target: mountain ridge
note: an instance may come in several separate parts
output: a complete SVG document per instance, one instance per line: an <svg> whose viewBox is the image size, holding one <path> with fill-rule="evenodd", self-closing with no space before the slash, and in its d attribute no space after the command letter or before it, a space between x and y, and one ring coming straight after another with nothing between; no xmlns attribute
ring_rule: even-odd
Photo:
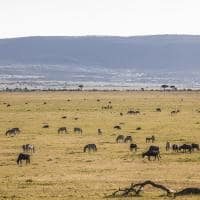
<svg viewBox="0 0 200 200"><path fill-rule="evenodd" d="M1 39L0 40L0 66L9 65L53 65L70 66L74 67L79 66L95 68L104 68L113 69L118 68L134 69L138 71L155 71L159 70L170 71L186 70L191 71L200 71L200 35L186 35L166 34L164 35L134 36L121 37L123 36L37 36Z"/></svg>

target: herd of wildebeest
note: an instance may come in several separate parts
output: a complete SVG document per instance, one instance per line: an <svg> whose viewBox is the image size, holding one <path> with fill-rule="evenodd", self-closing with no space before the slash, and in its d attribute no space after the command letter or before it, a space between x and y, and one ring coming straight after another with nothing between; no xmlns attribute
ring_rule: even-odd
<svg viewBox="0 0 200 200"><path fill-rule="evenodd" d="M175 144L171 143L168 141L166 141L166 145L165 147L166 151L180 152L185 153L191 153L195 151L195 150L200 151L199 144L194 143L190 144ZM160 147L158 146L153 145L153 144L156 140L155 136L153 135L149 137L146 137L144 141L147 143L151 143L150 147L149 148L146 152L142 153L143 158L147 157L150 162L152 156L155 160L160 160L161 157L160 152ZM28 165L30 162L30 155L32 155L35 151L35 145L31 144L25 144L23 145L22 146L22 153L19 154L17 158L17 164L21 166L23 159ZM129 150L132 152L137 152L138 146L138 144L134 143L133 144L133 139L131 135L127 135L127 136L121 134L116 137L115 143L130 143ZM10 128L12 129L8 129L5 133L6 136L10 136L12 137L16 135L20 134L21 131L20 128ZM95 144L86 144L83 148L83 152L96 152L97 150L97 145ZM61 127L57 129L58 134L63 134L68 133L68 129L65 127ZM141 113L139 112L141 111L132 109L127 112L127 114L131 114L136 115ZM82 134L83 132L82 128L76 127L73 129L74 133ZM104 106L102 106L102 109L112 109L111 101L109 101L108 105ZM172 111L171 110L171 115L177 114L181 111L177 109ZM97 130L98 135L102 135L103 131L99 128ZM120 130L122 126L118 125L117 125L112 128ZM45 124L42 128L49 128L49 124ZM161 108L156 108L155 111L157 112L161 112ZM142 128L140 127L139 127L135 130L139 130ZM120 116L124 115L120 112ZM66 116L61 117L66 119ZM79 118L75 118L76 121ZM199 110L196 111L200 112ZM99 101L98 98L97 101Z"/></svg>

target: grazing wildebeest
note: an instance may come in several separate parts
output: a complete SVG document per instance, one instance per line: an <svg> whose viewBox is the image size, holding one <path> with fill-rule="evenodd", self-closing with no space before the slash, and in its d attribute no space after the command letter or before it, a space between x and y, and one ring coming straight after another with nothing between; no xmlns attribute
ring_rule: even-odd
<svg viewBox="0 0 200 200"><path fill-rule="evenodd" d="M155 161L157 157L158 160L161 158L160 153L159 151L151 150L148 151L142 154L143 159L146 155L147 156L149 161L152 160L149 158L154 157L154 159Z"/></svg>
<svg viewBox="0 0 200 200"><path fill-rule="evenodd" d="M130 151L136 150L135 151L136 153L138 146L137 148L137 144L130 144Z"/></svg>
<svg viewBox="0 0 200 200"><path fill-rule="evenodd" d="M29 152L34 153L35 152L35 148L33 144L24 144L26 145L22 145L23 152Z"/></svg>
<svg viewBox="0 0 200 200"><path fill-rule="evenodd" d="M161 108L156 108L156 112L161 112Z"/></svg>
<svg viewBox="0 0 200 200"><path fill-rule="evenodd" d="M117 126L112 127L115 129L119 129L120 131L121 127L122 126L117 125Z"/></svg>
<svg viewBox="0 0 200 200"><path fill-rule="evenodd" d="M150 143L150 142L154 143L155 139L155 136L153 134L152 137L147 137L146 139L146 143Z"/></svg>
<svg viewBox="0 0 200 200"><path fill-rule="evenodd" d="M83 130L82 132L82 128L75 127L74 130L75 133L81 133L82 135Z"/></svg>
<svg viewBox="0 0 200 200"><path fill-rule="evenodd" d="M141 127L137 127L136 130L141 130L142 128Z"/></svg>
<svg viewBox="0 0 200 200"><path fill-rule="evenodd" d="M42 129L43 128L49 128L49 126L50 125L47 124L43 125Z"/></svg>
<svg viewBox="0 0 200 200"><path fill-rule="evenodd" d="M126 136L126 138L124 140L125 143L130 142L132 142L132 136Z"/></svg>
<svg viewBox="0 0 200 200"><path fill-rule="evenodd" d="M137 115L135 114L140 114L140 111L138 110L130 110L126 113L128 114L132 114Z"/></svg>
<svg viewBox="0 0 200 200"><path fill-rule="evenodd" d="M180 147L176 144L174 144L172 145L172 149L174 152L178 152L179 148Z"/></svg>
<svg viewBox="0 0 200 200"><path fill-rule="evenodd" d="M30 164L30 155L28 154L20 153L18 156L17 162L18 166L20 164L22 164L22 160L25 160L26 162L26 164Z"/></svg>
<svg viewBox="0 0 200 200"><path fill-rule="evenodd" d="M58 133L67 133L67 128L65 127L61 127L58 129Z"/></svg>
<svg viewBox="0 0 200 200"><path fill-rule="evenodd" d="M62 116L62 119L66 119L67 117L66 116Z"/></svg>
<svg viewBox="0 0 200 200"><path fill-rule="evenodd" d="M102 131L99 127L98 131L98 135L102 135Z"/></svg>
<svg viewBox="0 0 200 200"><path fill-rule="evenodd" d="M120 116L123 116L123 113L121 111Z"/></svg>
<svg viewBox="0 0 200 200"><path fill-rule="evenodd" d="M166 144L166 151L169 151L171 146L171 145L169 141L167 141Z"/></svg>
<svg viewBox="0 0 200 200"><path fill-rule="evenodd" d="M179 113L181 111L179 109L171 111L171 115L173 115Z"/></svg>
<svg viewBox="0 0 200 200"><path fill-rule="evenodd" d="M192 143L191 145L192 147L193 152L195 149L197 150L200 150L199 148L199 144Z"/></svg>
<svg viewBox="0 0 200 200"><path fill-rule="evenodd" d="M153 151L151 150L155 151L159 151L159 147L157 146L150 146L148 151Z"/></svg>
<svg viewBox="0 0 200 200"><path fill-rule="evenodd" d="M124 142L124 135L118 135L116 139L116 142L119 143L120 142Z"/></svg>
<svg viewBox="0 0 200 200"><path fill-rule="evenodd" d="M13 136L20 133L20 129L18 128L12 128L8 130L7 130L5 134L7 137L7 135L12 136Z"/></svg>
<svg viewBox="0 0 200 200"><path fill-rule="evenodd" d="M90 152L91 151L96 152L97 150L97 148L95 144L87 144L86 146L85 144L84 151L84 152L89 151Z"/></svg>
<svg viewBox="0 0 200 200"><path fill-rule="evenodd" d="M182 149L184 153L186 153L188 149L189 154L190 153L192 152L192 146L187 144L184 144L180 146L179 147L180 152Z"/></svg>

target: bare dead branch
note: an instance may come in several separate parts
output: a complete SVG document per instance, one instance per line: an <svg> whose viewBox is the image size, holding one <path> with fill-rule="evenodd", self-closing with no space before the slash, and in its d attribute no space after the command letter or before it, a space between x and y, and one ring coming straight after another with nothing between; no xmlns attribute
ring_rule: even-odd
<svg viewBox="0 0 200 200"><path fill-rule="evenodd" d="M118 196L122 196L137 195L137 196L141 194L140 193L144 188L146 185L150 185L161 190L166 192L167 194L167 196L171 196L176 197L176 196L193 195L200 195L200 188L186 188L180 191L176 192L176 191L166 187L166 186L159 184L156 183L152 181L148 180L141 183L131 184L130 187L129 187L122 189L120 188L114 192L113 193L111 196L111 197Z"/></svg>

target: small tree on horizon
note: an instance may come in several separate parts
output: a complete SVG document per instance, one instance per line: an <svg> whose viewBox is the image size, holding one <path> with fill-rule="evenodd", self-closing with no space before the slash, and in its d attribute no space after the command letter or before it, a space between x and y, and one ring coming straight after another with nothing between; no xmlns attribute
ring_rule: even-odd
<svg viewBox="0 0 200 200"><path fill-rule="evenodd" d="M78 86L80 90L84 90L83 89L84 86L82 84Z"/></svg>
<svg viewBox="0 0 200 200"><path fill-rule="evenodd" d="M162 86L161 84L161 89L162 87L165 92L166 88L170 87L169 86L165 84L163 84Z"/></svg>

